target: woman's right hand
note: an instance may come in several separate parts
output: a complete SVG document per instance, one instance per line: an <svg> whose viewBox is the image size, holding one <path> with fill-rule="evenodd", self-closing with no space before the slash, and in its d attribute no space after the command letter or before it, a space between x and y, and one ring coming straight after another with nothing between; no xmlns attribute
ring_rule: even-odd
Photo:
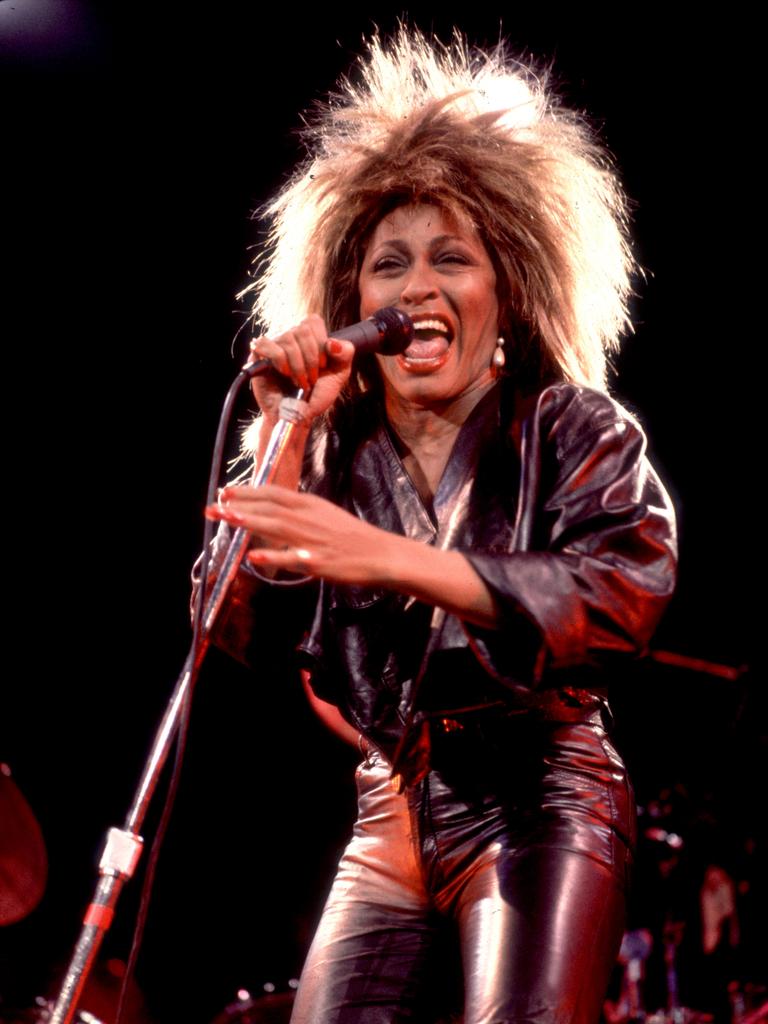
<svg viewBox="0 0 768 1024"><path fill-rule="evenodd" d="M355 351L352 342L329 338L323 319L317 315L310 315L295 327L274 338L264 336L252 341L249 363L266 357L272 364L272 369L253 378L251 386L256 400L267 422L277 421L280 402L293 387L301 387L309 394L304 397L309 406L309 416L313 419L327 410L334 402L348 381Z"/></svg>

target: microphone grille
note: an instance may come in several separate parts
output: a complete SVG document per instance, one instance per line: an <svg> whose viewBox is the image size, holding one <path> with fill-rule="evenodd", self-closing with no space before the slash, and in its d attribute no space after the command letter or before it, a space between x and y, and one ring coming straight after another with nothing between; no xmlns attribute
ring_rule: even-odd
<svg viewBox="0 0 768 1024"><path fill-rule="evenodd" d="M394 307L385 307L375 312L371 318L381 333L382 337L378 350L383 355L393 355L401 353L406 349L413 339L414 329L413 321L406 313Z"/></svg>

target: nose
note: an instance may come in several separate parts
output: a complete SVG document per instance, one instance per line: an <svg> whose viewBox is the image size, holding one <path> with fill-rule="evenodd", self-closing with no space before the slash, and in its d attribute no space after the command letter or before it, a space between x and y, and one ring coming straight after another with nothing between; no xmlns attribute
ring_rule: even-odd
<svg viewBox="0 0 768 1024"><path fill-rule="evenodd" d="M410 267L402 286L400 297L403 305L419 305L427 300L437 297L439 289L434 269L428 264L419 261Z"/></svg>

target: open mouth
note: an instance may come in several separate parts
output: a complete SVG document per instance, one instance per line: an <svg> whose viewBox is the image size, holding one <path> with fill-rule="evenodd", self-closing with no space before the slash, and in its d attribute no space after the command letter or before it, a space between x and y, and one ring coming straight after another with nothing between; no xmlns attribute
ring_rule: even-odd
<svg viewBox="0 0 768 1024"><path fill-rule="evenodd" d="M403 353L402 357L408 364L427 364L440 359L446 354L453 339L453 334L450 326L442 317L431 316L427 317L414 317L414 336L413 340Z"/></svg>

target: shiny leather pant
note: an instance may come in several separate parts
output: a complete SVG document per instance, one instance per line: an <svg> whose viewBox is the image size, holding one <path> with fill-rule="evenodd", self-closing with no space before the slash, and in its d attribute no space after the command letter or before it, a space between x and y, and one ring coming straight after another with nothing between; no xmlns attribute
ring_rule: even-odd
<svg viewBox="0 0 768 1024"><path fill-rule="evenodd" d="M627 876L634 826L634 805L625 770L597 718L584 724L517 723L491 742L484 736L446 738L425 781L400 796L395 793L389 780L390 766L379 753L371 756L358 768L359 817L339 869L304 969L291 1024L391 1024L402 1021L463 1020L464 1024L500 1024L511 1021L595 1024L622 935ZM437 988L427 988L432 950L445 928L458 939L461 961L454 972L450 958L437 966ZM444 991L463 969L464 1018L440 1016L433 993Z"/></svg>

